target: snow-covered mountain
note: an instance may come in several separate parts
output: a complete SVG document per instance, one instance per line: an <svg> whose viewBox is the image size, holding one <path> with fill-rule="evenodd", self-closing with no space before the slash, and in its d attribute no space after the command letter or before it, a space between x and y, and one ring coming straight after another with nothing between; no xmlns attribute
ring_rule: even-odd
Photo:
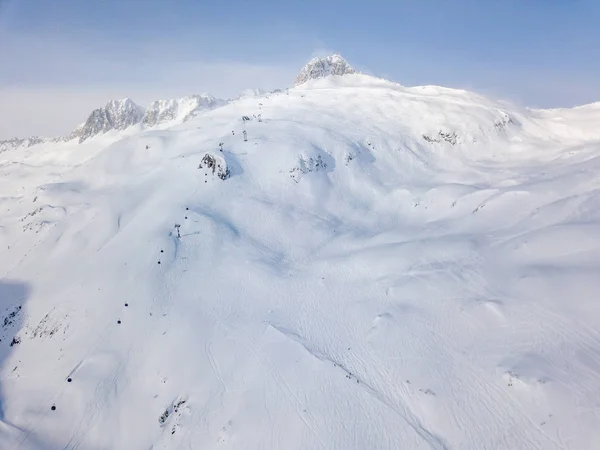
<svg viewBox="0 0 600 450"><path fill-rule="evenodd" d="M92 112L84 124L76 129L70 136L71 139L78 139L80 143L96 135L112 130L124 130L133 125L139 123L144 115L144 109L135 103L130 99L126 98L121 100L111 100L104 107L96 109Z"/></svg>
<svg viewBox="0 0 600 450"><path fill-rule="evenodd" d="M27 138L14 138L6 140L0 141L0 152L14 149L21 147L25 148L44 143L51 141L52 139L36 136L32 136Z"/></svg>
<svg viewBox="0 0 600 450"><path fill-rule="evenodd" d="M74 140L81 143L93 137L104 134L109 131L122 131L138 124L147 129L172 122L183 122L190 119L200 112L216 108L225 104L227 102L208 94L201 94L188 96L180 99L158 100L153 102L145 109L129 99L111 100L103 107L93 110L84 123L76 127L69 135L64 137L46 138L35 136L27 138L16 138L0 141L0 152L12 149L29 147L40 144Z"/></svg>
<svg viewBox="0 0 600 450"><path fill-rule="evenodd" d="M111 131L122 131L138 123L145 127L153 127L166 123L177 121L182 122L188 120L199 112L216 108L224 105L228 102L208 94L200 94L177 99L158 100L154 101L145 109L128 98L109 101L105 106L92 111L85 122L76 127L70 135L64 137L50 138L42 138L35 136L27 138L16 138L0 141L0 151L35 145L46 142L68 141L74 139L81 143L95 136ZM313 58L300 72L296 79L295 86L299 85L311 79L323 78L332 75L355 74L354 70L338 53L324 58ZM236 100L252 97L262 97L268 93L262 89L246 89Z"/></svg>
<svg viewBox="0 0 600 450"><path fill-rule="evenodd" d="M295 81L295 86L301 85L309 80L327 77L333 75L337 75L339 76L356 73L355 71L340 54L335 54L324 58L316 57L309 61L307 65L302 68Z"/></svg>
<svg viewBox="0 0 600 450"><path fill-rule="evenodd" d="M178 121L183 122L188 120L201 111L212 109L223 105L226 102L209 94L202 94L200 95L193 95L179 99L163 100L154 101L147 108L141 121L142 125L149 127L153 127L165 122Z"/></svg>
<svg viewBox="0 0 600 450"><path fill-rule="evenodd" d="M25 450L84 449L428 449L595 450L600 439L600 306L600 197L597 174L600 170L600 109L596 106L544 111L516 108L469 92L432 86L408 87L360 74L319 78L282 92L241 98L182 121L177 119L155 128L132 126L83 141L52 142L0 152L0 448Z"/></svg>

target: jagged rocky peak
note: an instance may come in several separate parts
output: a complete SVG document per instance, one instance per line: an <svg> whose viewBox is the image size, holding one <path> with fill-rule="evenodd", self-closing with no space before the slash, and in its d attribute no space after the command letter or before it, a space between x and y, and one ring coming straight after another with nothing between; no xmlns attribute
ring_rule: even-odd
<svg viewBox="0 0 600 450"><path fill-rule="evenodd" d="M32 136L27 138L14 138L0 141L0 152L13 149L20 147L28 147L42 143L49 139L36 136Z"/></svg>
<svg viewBox="0 0 600 450"><path fill-rule="evenodd" d="M105 107L94 110L83 125L77 128L70 137L79 138L80 143L98 134L113 130L123 130L131 126L140 122L143 116L144 112L143 108L127 98L120 100L112 100L107 103Z"/></svg>
<svg viewBox="0 0 600 450"><path fill-rule="evenodd" d="M31 136L26 138L13 138L5 140L0 141L0 152L20 148L26 148L41 144L48 143L56 143L61 142L66 140L60 137L47 137Z"/></svg>
<svg viewBox="0 0 600 450"><path fill-rule="evenodd" d="M314 58L302 69L297 77L294 85L297 86L306 82L311 79L323 78L332 75L339 75L354 74L356 72L339 53L322 58Z"/></svg>
<svg viewBox="0 0 600 450"><path fill-rule="evenodd" d="M208 94L202 94L198 95L194 95L178 99L160 100L152 102L146 110L141 121L144 126L152 127L164 122L176 120L186 121L192 117L200 111L212 109L222 105L224 101Z"/></svg>

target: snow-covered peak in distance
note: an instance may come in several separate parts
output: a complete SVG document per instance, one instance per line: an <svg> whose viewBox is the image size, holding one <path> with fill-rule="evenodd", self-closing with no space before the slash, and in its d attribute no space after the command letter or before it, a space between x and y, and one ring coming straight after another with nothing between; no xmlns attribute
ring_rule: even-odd
<svg viewBox="0 0 600 450"><path fill-rule="evenodd" d="M308 64L302 68L297 77L294 85L297 86L306 82L311 79L323 78L332 75L339 75L354 74L356 72L341 55L336 54L322 58L316 57L310 60Z"/></svg>
<svg viewBox="0 0 600 450"><path fill-rule="evenodd" d="M52 139L35 136L31 136L27 138L14 138L0 141L0 152L20 147L29 147L46 142Z"/></svg>
<svg viewBox="0 0 600 450"><path fill-rule="evenodd" d="M141 122L145 126L152 127L162 123L178 120L185 121L192 117L202 110L208 110L221 106L226 102L209 94L202 94L198 95L193 95L178 99L158 100L151 103L146 110Z"/></svg>
<svg viewBox="0 0 600 450"><path fill-rule="evenodd" d="M121 100L112 100L104 107L93 110L85 123L77 127L66 140L78 138L80 143L96 135L105 133L111 130L124 130L136 124L140 124L146 127L153 127L163 123L177 120L185 121L192 117L202 110L208 110L224 105L225 101L208 94L193 95L178 99L160 100L152 102L146 110L128 98Z"/></svg>
<svg viewBox="0 0 600 450"><path fill-rule="evenodd" d="M103 107L94 110L83 125L75 130L70 137L73 138L78 138L80 143L98 134L106 132L110 130L123 130L135 124L140 122L144 114L143 108L135 103L129 97L121 100L111 100Z"/></svg>

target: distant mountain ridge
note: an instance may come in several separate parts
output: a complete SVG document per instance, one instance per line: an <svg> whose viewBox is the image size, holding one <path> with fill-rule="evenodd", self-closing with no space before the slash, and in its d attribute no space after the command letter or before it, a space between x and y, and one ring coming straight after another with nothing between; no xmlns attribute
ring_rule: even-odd
<svg viewBox="0 0 600 450"><path fill-rule="evenodd" d="M95 136L114 130L120 131L135 125L149 128L158 126L165 123L178 121L185 122L201 112L217 108L234 100L226 100L204 93L176 99L159 100L153 101L146 109L128 98L110 101L104 106L92 111L85 122L76 127L69 135L61 137L45 137L33 136L26 138L13 138L8 140L0 141L0 152L20 147L30 147L37 144L59 142L66 142L77 139L81 143ZM343 75L357 73L340 54L336 54L323 58L313 58L301 70L296 78L294 87L313 79L323 78L332 75ZM240 99L250 96L260 96L268 93L262 89L248 89L235 99Z"/></svg>
<svg viewBox="0 0 600 450"><path fill-rule="evenodd" d="M135 124L140 122L144 114L144 109L128 98L121 100L112 100L107 103L105 107L96 109L92 112L82 127L78 127L71 135L71 139L78 138L80 143L98 134L106 132L110 130L123 130Z"/></svg>
<svg viewBox="0 0 600 450"><path fill-rule="evenodd" d="M0 152L20 147L28 148L34 145L50 142L58 142L64 139L62 138L49 138L37 136L32 136L25 138L13 138L6 140L0 141Z"/></svg>
<svg viewBox="0 0 600 450"><path fill-rule="evenodd" d="M122 131L138 124L142 129L155 127L172 122L184 122L194 117L199 113L221 107L231 102L251 97L261 97L270 93L261 89L247 89L236 98L224 100L206 93L187 96L182 98L153 101L148 107L144 108L128 98L109 101L105 106L93 110L85 121L74 129L69 135L60 137L45 137L33 136L25 138L16 138L0 141L0 152L21 147L26 148L36 145L46 143L68 142L75 140L81 143L89 139L113 130ZM335 54L325 57L317 57L312 59L301 69L296 78L293 87L300 86L310 81L335 76L342 76L360 74L339 54ZM581 110L597 110L600 106L600 102L573 108L569 114L573 114ZM419 92L433 88L421 85ZM539 110L540 115L552 110ZM440 88L434 87L437 93ZM282 92L277 89L272 92Z"/></svg>
<svg viewBox="0 0 600 450"><path fill-rule="evenodd" d="M16 138L0 141L0 152L21 147L25 148L44 143L65 142L76 140L81 143L95 136L114 130L121 131L138 124L143 127L151 128L173 121L187 121L202 111L213 109L226 104L227 100L220 99L209 94L198 94L177 99L159 100L153 101L148 107L144 108L128 98L109 101L105 106L92 111L85 122L76 127L69 135L61 137L45 137L33 136L26 138Z"/></svg>

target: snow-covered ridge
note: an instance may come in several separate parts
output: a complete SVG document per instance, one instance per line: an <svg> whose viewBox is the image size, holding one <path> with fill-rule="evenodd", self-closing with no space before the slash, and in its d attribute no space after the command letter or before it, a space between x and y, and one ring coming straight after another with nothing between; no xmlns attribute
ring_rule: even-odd
<svg viewBox="0 0 600 450"><path fill-rule="evenodd" d="M176 99L160 100L153 101L148 107L144 108L128 98L109 101L105 106L93 110L86 120L75 128L69 135L61 137L43 137L33 136L26 138L13 138L8 140L0 141L0 152L12 149L30 147L37 144L76 140L81 143L93 137L113 130L122 131L138 124L145 128L152 128L170 122L184 122L193 117L201 111L213 109L226 104L226 100L220 99L208 94L199 94Z"/></svg>
<svg viewBox="0 0 600 450"><path fill-rule="evenodd" d="M82 127L78 127L71 135L71 139L78 138L80 143L98 134L106 132L110 130L124 130L129 127L140 122L144 114L142 108L131 100L127 98L122 100L112 100L107 103L105 107L96 109L92 112Z"/></svg>
<svg viewBox="0 0 600 450"><path fill-rule="evenodd" d="M134 125L139 124L144 127L155 127L161 124L174 121L185 122L202 110L208 110L221 106L227 102L208 94L187 96L179 99L158 100L153 102L145 109L128 99L110 101L105 107L94 110L83 125L77 128L68 139L78 138L80 143L94 136L113 130L124 130Z"/></svg>
<svg viewBox="0 0 600 450"><path fill-rule="evenodd" d="M174 121L185 121L196 115L199 111L213 109L226 103L225 101L208 94L188 96L180 99L158 100L151 103L146 110L141 121L142 125L149 127L157 126L162 123Z"/></svg>
<svg viewBox="0 0 600 450"><path fill-rule="evenodd" d="M6 140L0 141L0 152L20 147L26 148L35 145L52 141L58 140L54 138L47 138L36 136L32 136L27 138L14 138Z"/></svg>
<svg viewBox="0 0 600 450"><path fill-rule="evenodd" d="M80 143L110 131L123 131L137 124L143 129L184 122L194 117L200 112L215 109L231 103L253 98L268 97L270 92L259 89L247 89L238 97L228 100L221 99L208 94L192 95L182 98L153 101L146 109L129 99L111 100L103 107L95 109L84 122L75 128L69 135L60 137L42 137L14 138L0 142L0 152L18 148L27 148L38 144L63 142L76 140ZM480 104L494 103L484 97L468 91L432 86L405 87L393 82L362 74L354 70L339 53L321 58L313 58L300 71L293 86L304 90L314 88L328 82L327 87L337 88L346 87L363 87L367 84L380 87L391 88L416 95L422 98L435 96L451 99L459 95L461 102L465 99ZM588 123L585 130L577 131L578 135L589 135L589 129L595 128L600 102L570 109L528 110L528 114L561 122L555 129L562 137L572 133L571 122ZM511 117L505 118L506 113L502 112L500 117L495 119L496 128L502 128L515 123ZM437 138L428 134L453 133L455 130L423 130L433 143ZM271 94L283 92L277 88ZM582 114L586 117L583 121L579 120ZM353 77L344 77L350 74L357 74Z"/></svg>

